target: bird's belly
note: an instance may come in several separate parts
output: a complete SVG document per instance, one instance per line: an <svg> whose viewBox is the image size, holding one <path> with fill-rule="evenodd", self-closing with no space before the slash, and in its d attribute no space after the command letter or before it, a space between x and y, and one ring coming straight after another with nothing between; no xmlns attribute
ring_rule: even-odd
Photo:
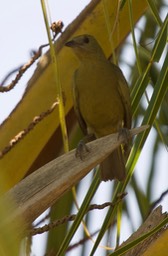
<svg viewBox="0 0 168 256"><path fill-rule="evenodd" d="M83 86L84 90L80 90L79 97L80 97L79 101L79 105L80 111L87 125L89 132L90 132L94 133L97 137L101 137L118 131L119 128L121 128L123 119L124 117L124 109L122 103L122 102L117 91L115 91L113 87L109 88L106 88L106 86L97 86L97 88L93 87L93 84L90 84L89 89L87 89Z"/></svg>

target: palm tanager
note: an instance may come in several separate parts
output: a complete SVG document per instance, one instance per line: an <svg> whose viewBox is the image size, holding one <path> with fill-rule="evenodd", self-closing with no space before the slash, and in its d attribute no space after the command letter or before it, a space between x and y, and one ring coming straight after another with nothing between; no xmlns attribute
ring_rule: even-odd
<svg viewBox="0 0 168 256"><path fill-rule="evenodd" d="M118 132L123 128L130 129L132 117L131 112L131 105L128 85L120 68L107 60L103 51L99 44L93 36L85 34L87 35L81 35L74 38L65 44L66 46L71 47L73 51L79 60L79 68L74 72L73 90L74 108L80 125L85 134L93 134L97 138ZM101 173L101 177L103 181L115 179L122 181L125 177L126 173L125 166L124 152L120 146L107 157L100 165Z"/></svg>

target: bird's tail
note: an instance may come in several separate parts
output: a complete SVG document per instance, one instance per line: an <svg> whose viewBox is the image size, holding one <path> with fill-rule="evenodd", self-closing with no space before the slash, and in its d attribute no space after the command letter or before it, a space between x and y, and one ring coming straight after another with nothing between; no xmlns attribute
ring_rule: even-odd
<svg viewBox="0 0 168 256"><path fill-rule="evenodd" d="M101 178L104 182L105 181L116 179L120 181L124 180L124 179L126 175L126 171L125 167L124 158L122 153L121 146L114 151L100 164L101 174Z"/></svg>

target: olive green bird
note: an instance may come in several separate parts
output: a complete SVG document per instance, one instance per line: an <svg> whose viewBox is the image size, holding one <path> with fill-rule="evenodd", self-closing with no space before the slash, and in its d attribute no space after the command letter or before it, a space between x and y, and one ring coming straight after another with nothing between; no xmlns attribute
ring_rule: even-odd
<svg viewBox="0 0 168 256"><path fill-rule="evenodd" d="M70 41L66 43L66 46L71 47L75 54L79 60L79 66L74 75L73 91L74 103L74 108L80 125L84 133L91 134L98 138L114 133L118 132L123 128L131 129L131 107L129 89L126 81L120 68L107 60L103 51L99 44L93 36L85 34L87 35L81 35L74 38ZM119 147L114 151L100 164L101 172L101 178L105 181L115 179L122 181L125 177L126 173L125 166L125 162L121 147Z"/></svg>

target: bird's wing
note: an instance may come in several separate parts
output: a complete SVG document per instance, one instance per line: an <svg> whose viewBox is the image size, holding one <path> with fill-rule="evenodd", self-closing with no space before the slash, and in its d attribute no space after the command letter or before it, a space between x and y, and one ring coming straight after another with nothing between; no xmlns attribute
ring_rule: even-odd
<svg viewBox="0 0 168 256"><path fill-rule="evenodd" d="M124 127L128 128L129 129L131 128L132 118L131 103L129 89L127 82L122 72L119 67L115 66L117 65L112 64L116 73L116 74L118 77L118 90L121 97L122 102L124 107L125 112L124 119Z"/></svg>
<svg viewBox="0 0 168 256"><path fill-rule="evenodd" d="M78 120L78 122L82 131L85 134L83 135L87 135L87 126L81 114L79 106L79 96L77 88L75 82L76 79L75 78L77 71L77 69L74 74L73 85L73 96L74 108L76 116Z"/></svg>
<svg viewBox="0 0 168 256"><path fill-rule="evenodd" d="M118 86L117 88L121 98L124 108L124 128L131 129L132 118L131 103L129 89L127 82L122 72L119 67L115 66L117 65L111 64L113 65L115 69L114 69L116 74L118 78ZM131 149L130 144L131 143L126 143L124 146L124 152L125 162L128 157Z"/></svg>

